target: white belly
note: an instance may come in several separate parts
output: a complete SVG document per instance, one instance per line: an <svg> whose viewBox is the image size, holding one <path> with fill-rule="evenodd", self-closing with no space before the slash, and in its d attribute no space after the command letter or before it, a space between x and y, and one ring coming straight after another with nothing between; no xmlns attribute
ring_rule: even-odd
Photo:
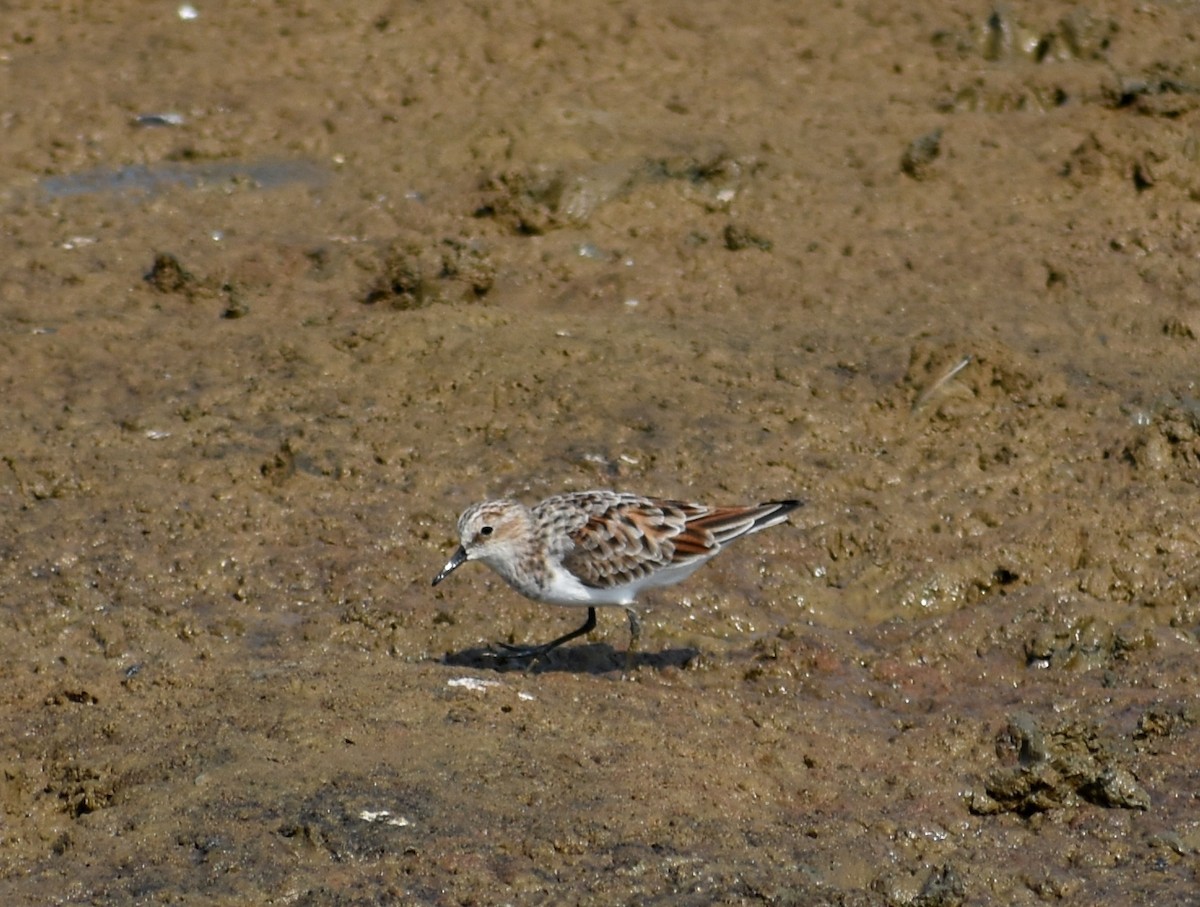
<svg viewBox="0 0 1200 907"><path fill-rule="evenodd" d="M538 597L548 603L569 606L627 606L634 603L639 593L646 589L675 584L685 579L698 569L706 560L699 560L689 563L658 570L627 584L603 588L595 588L584 585L575 576L558 565L554 568L550 581Z"/></svg>

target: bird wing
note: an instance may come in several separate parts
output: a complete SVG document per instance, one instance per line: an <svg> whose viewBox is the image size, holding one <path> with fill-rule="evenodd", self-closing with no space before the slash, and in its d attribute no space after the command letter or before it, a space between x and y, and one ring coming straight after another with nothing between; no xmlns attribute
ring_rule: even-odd
<svg viewBox="0 0 1200 907"><path fill-rule="evenodd" d="M676 542L686 529L687 514L676 505L631 499L610 501L606 506L590 514L584 523L568 535L575 546L563 557L563 566L585 585L597 588L608 588L634 582L675 562L677 547Z"/></svg>
<svg viewBox="0 0 1200 907"><path fill-rule="evenodd" d="M630 495L590 495L584 492L575 502L587 516L565 532L574 545L563 556L562 565L585 585L595 588L609 588L634 582L662 569L685 567L712 557L727 543L741 536L783 521L798 502L789 501L742 507L712 507L680 501L642 498Z"/></svg>

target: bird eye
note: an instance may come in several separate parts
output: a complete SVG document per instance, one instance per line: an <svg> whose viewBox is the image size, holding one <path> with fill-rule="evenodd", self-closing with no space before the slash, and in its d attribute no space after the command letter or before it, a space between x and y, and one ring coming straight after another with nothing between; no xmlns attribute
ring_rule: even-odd
<svg viewBox="0 0 1200 907"><path fill-rule="evenodd" d="M489 536L494 532L493 527L489 525L486 525L480 528L479 534L482 536Z"/></svg>

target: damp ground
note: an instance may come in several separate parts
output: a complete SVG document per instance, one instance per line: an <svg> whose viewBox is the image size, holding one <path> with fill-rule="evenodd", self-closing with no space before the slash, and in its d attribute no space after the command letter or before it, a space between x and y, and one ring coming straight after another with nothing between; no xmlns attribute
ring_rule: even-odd
<svg viewBox="0 0 1200 907"><path fill-rule="evenodd" d="M1200 29L1186 4L740 4L250 5L113 3L61 13L18 2L5 11L0 177L0 645L1 893L6 904L888 904L1183 903L1200 885L1197 495L1200 484ZM621 612L601 611L598 630L529 671L495 656L491 643L548 640L582 615L526 602L477 565L429 587L453 547L456 513L475 500L595 487L725 503L803 497L792 522L743 541L681 586L647 597L636 650Z"/></svg>

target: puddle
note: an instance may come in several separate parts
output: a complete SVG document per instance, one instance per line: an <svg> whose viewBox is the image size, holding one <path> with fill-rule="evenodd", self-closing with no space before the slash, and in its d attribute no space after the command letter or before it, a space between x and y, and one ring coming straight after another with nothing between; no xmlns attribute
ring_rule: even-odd
<svg viewBox="0 0 1200 907"><path fill-rule="evenodd" d="M294 184L318 188L327 184L332 175L330 170L311 161L297 160L266 159L258 161L176 162L108 168L103 167L41 180L40 189L49 200L91 195L151 196L174 188L209 189L227 186L249 186L257 189L268 190Z"/></svg>

